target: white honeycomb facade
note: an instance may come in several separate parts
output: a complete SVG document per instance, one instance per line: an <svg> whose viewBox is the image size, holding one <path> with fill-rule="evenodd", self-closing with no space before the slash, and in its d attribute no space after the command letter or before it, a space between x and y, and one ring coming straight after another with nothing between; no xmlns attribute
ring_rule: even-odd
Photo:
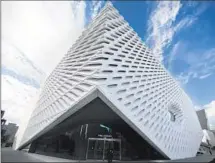
<svg viewBox="0 0 215 163"><path fill-rule="evenodd" d="M77 109L76 105L85 97L90 96L95 90L99 90L115 107L116 112L122 115L136 131L153 145L158 150L171 159L177 159L195 156L200 144L202 137L202 131L191 101L178 84L152 54L151 50L146 47L138 36L113 6L108 2L100 13L94 18L92 22L82 34L75 43L48 78L45 84L39 100L30 120L27 128L22 140L22 145L33 140L37 136L46 128L51 125L64 114L68 114L68 110Z"/></svg>

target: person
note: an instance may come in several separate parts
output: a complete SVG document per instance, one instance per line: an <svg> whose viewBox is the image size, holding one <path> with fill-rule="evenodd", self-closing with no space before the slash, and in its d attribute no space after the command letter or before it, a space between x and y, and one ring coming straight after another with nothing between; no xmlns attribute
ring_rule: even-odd
<svg viewBox="0 0 215 163"><path fill-rule="evenodd" d="M112 163L113 157L113 151L110 147L107 152L107 155L108 163Z"/></svg>

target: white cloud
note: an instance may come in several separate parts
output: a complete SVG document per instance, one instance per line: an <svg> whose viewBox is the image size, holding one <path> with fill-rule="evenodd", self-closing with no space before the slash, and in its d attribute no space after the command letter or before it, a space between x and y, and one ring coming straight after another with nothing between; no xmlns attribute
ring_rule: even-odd
<svg viewBox="0 0 215 163"><path fill-rule="evenodd" d="M185 84L189 82L190 79L198 78L199 79L204 79L214 74L215 72L215 48L208 49L207 51L201 52L203 51L195 52L188 52L185 48L184 51L181 45L181 48L177 49L180 50L176 52L177 54L182 53L180 52L186 53L186 58L184 58L184 62L185 60L188 65L189 63L189 67L185 72L181 72L177 77L178 80L182 82L181 83Z"/></svg>
<svg viewBox="0 0 215 163"><path fill-rule="evenodd" d="M1 78L2 87L1 91L2 97L1 101L2 103L1 107L4 111L5 109L5 114L4 118L8 121L7 122L17 123L16 124L20 125L22 120L25 119L26 115L30 114L32 111L32 107L29 107L28 104L39 92L39 90L29 85L24 84L10 76L6 75L2 75ZM30 105L34 106L34 104L32 104Z"/></svg>
<svg viewBox="0 0 215 163"><path fill-rule="evenodd" d="M5 71L5 69L11 71L16 74L23 77L30 79L28 80L33 80L39 84L43 83L45 76L45 74L39 69L27 58L25 54L16 47L15 46L8 43L3 39L2 42L2 71ZM1 72L4 74L10 75L9 74L11 73L5 72Z"/></svg>
<svg viewBox="0 0 215 163"><path fill-rule="evenodd" d="M63 1L57 1L53 2L45 1L3 1L2 4L2 34L4 39L11 43L15 45L24 52L29 59L33 61L36 67L40 68L48 75L71 46L77 38L81 33L84 27L85 23L85 9L86 5L84 1L77 2Z"/></svg>
<svg viewBox="0 0 215 163"><path fill-rule="evenodd" d="M203 79L209 77L211 74L212 76L212 73L208 73L210 74L203 75L198 78Z"/></svg>
<svg viewBox="0 0 215 163"><path fill-rule="evenodd" d="M178 53L178 52L181 47L182 45L183 47L183 45L180 41L176 43L173 47L171 52L169 53L171 54L168 59L168 69L171 70L172 62L175 58L176 55L181 55L179 54Z"/></svg>
<svg viewBox="0 0 215 163"><path fill-rule="evenodd" d="M197 19L197 17L192 16L188 16L186 17L180 21L178 21L180 22L176 24L174 28L174 31L179 31L183 28L186 28L192 25Z"/></svg>
<svg viewBox="0 0 215 163"><path fill-rule="evenodd" d="M172 40L172 38L174 34L174 28L173 24L175 21L177 15L182 5L181 5L180 1L174 2L169 1L165 1L163 2L158 2L158 4L155 9L152 13L149 20L148 25L148 31L149 35L146 41L150 46L151 44L154 53L159 60L162 60L162 55L161 55L163 48L167 46Z"/></svg>
<svg viewBox="0 0 215 163"><path fill-rule="evenodd" d="M163 60L163 56L162 55L164 48L168 47L170 45L175 34L184 28L186 28L192 25L197 19L198 14L193 15L184 17L180 21L176 20L178 14L179 14L181 7L182 9L182 4L178 1L162 1L160 2L159 2L154 10L151 14L148 23L148 37L146 41L151 47L153 50L155 56L161 61Z"/></svg>
<svg viewBox="0 0 215 163"><path fill-rule="evenodd" d="M206 12L207 7L208 9L209 3L201 3L200 2L199 7L198 6L194 14L196 15L194 16L198 16L201 15L205 10ZM195 7L195 6L194 5L194 7Z"/></svg>
<svg viewBox="0 0 215 163"><path fill-rule="evenodd" d="M185 73L180 73L177 77L176 75L176 80L183 84L187 84L189 82L190 74L190 73L186 75L183 74Z"/></svg>
<svg viewBox="0 0 215 163"><path fill-rule="evenodd" d="M202 110L202 107L197 105L194 106L195 111Z"/></svg>
<svg viewBox="0 0 215 163"><path fill-rule="evenodd" d="M96 0L92 1L91 12L91 18L93 19L98 13L102 6L104 2L105 1L96 1L98 0L94 1Z"/></svg>

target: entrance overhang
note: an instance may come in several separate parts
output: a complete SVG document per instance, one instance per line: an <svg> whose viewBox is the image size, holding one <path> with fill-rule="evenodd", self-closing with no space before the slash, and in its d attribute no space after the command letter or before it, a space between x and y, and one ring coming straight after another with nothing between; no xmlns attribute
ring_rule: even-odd
<svg viewBox="0 0 215 163"><path fill-rule="evenodd" d="M19 150L30 144L32 142L39 138L41 136L47 133L53 129L55 127L60 124L65 120L72 116L73 116L73 120L75 118L75 114L79 111L84 107L97 98L99 98L117 115L127 124L137 133L145 140L162 155L163 155L164 158L169 159L169 157L144 134L132 121L127 118L127 115L123 114L117 107L114 103L115 102L110 101L108 97L104 95L104 93L98 87L90 92L73 106L72 109L69 109L59 117L42 130L38 132L35 136L33 136L26 142L25 142L18 148ZM87 121L83 120L83 124L87 122ZM79 123L76 125L80 125L80 123ZM96 123L96 119L94 119L95 121Z"/></svg>

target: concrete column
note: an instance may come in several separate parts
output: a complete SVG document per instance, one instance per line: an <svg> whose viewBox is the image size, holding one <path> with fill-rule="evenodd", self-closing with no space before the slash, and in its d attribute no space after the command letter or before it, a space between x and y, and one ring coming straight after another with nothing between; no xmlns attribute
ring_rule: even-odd
<svg viewBox="0 0 215 163"><path fill-rule="evenodd" d="M60 144L60 137L57 137L56 142L56 152L58 153L59 152Z"/></svg>
<svg viewBox="0 0 215 163"><path fill-rule="evenodd" d="M37 146L37 142L35 141L31 143L30 147L28 152L31 153L35 153L36 151Z"/></svg>

